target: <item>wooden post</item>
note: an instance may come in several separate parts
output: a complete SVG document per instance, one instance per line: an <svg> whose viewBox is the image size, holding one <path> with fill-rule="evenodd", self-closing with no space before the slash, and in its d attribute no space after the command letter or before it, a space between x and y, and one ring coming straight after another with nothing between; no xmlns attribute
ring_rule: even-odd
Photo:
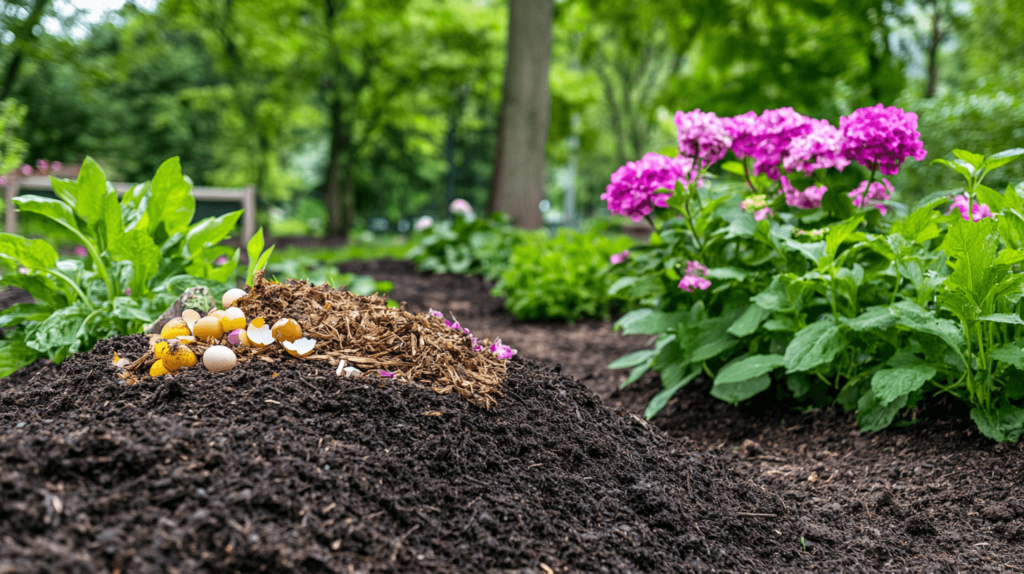
<svg viewBox="0 0 1024 574"><path fill-rule="evenodd" d="M253 237L256 231L256 226L257 220L256 215L256 190L255 185L250 184L245 188L242 202L243 212L243 247Z"/></svg>
<svg viewBox="0 0 1024 574"><path fill-rule="evenodd" d="M5 229L7 233L17 233L17 221L18 217L13 200L19 193L20 181L18 176L12 175L7 181L5 188Z"/></svg>

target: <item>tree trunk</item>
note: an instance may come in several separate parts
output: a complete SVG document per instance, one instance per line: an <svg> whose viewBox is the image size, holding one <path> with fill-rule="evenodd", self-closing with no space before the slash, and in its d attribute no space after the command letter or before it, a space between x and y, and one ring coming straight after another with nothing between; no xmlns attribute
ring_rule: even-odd
<svg viewBox="0 0 1024 574"><path fill-rule="evenodd" d="M931 98L936 94L938 77L938 47L944 37L940 28L941 18L941 12L937 1L934 6L934 10L932 22L932 36L928 56L929 60L928 71L928 81L925 94L925 98Z"/></svg>
<svg viewBox="0 0 1024 574"><path fill-rule="evenodd" d="M23 59L23 52L20 45L27 44L35 40L35 29L39 24L51 0L36 0L28 16L21 24L15 35L15 39L12 43L14 54L11 59L4 74L3 83L0 87L0 101L6 99L11 92Z"/></svg>
<svg viewBox="0 0 1024 574"><path fill-rule="evenodd" d="M545 151L550 119L550 99L548 77L552 40L553 0L510 0L508 55L505 71L502 108L499 123L499 135L490 210L507 212L517 225L527 228L541 227L544 221L538 205L544 196L545 172Z"/></svg>
<svg viewBox="0 0 1024 574"><path fill-rule="evenodd" d="M335 100L330 107L331 134L329 155L325 178L324 199L328 214L328 221L327 234L332 237L346 237L351 228L352 222L352 210L354 202L348 197L351 177L346 178L346 182L342 182L342 155L345 151L345 127L342 120L342 104L339 100Z"/></svg>

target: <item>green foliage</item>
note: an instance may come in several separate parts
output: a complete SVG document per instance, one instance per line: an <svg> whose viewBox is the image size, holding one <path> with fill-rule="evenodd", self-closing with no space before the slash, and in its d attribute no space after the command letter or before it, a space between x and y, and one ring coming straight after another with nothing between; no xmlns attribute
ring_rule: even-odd
<svg viewBox="0 0 1024 574"><path fill-rule="evenodd" d="M406 258L415 262L418 270L441 274L448 273L483 276L492 281L498 279L508 266L514 247L527 237L528 233L511 226L508 216L502 213L496 213L486 217L457 214L454 219L440 222L414 236L414 244L406 254Z"/></svg>
<svg viewBox="0 0 1024 574"><path fill-rule="evenodd" d="M7 338L0 340L0 376L5 376L43 356L59 363L71 353L90 349L98 340L116 335L141 332L145 325L156 319L188 286L207 285L218 297L231 286L240 252L218 245L234 230L240 211L191 223L195 204L189 180L182 175L178 158L172 158L163 163L152 180L130 189L121 201L94 160L87 157L77 181L51 179L59 200L23 194L14 200L19 211L39 214L70 231L88 252L86 260L60 260L57 251L47 242L10 234L0 234L0 257L20 270L0 276L0 285L24 288L37 302L16 305L0 312L0 324ZM213 260L230 254L229 263L214 267Z"/></svg>
<svg viewBox="0 0 1024 574"><path fill-rule="evenodd" d="M617 268L608 266L609 257L630 247L632 240L624 236L609 237L600 226L583 233L561 228L554 238L537 235L526 236L512 250L508 268L504 271L493 291L495 295L505 297L505 306L516 317L527 320L548 319L563 319L572 322L585 317L609 317L613 298L607 290L617 277Z"/></svg>
<svg viewBox="0 0 1024 574"><path fill-rule="evenodd" d="M333 264L324 264L315 258L307 255L295 255L288 257L278 257L277 262L267 267L267 274L280 281L288 279L304 280L316 285L327 283L334 288L343 288L359 295L385 294L393 290L394 286L390 281L377 281L371 276L348 273L341 273Z"/></svg>
<svg viewBox="0 0 1024 574"><path fill-rule="evenodd" d="M26 143L18 137L18 133L21 128L27 110L14 99L0 100L0 175L8 173L20 165L28 148Z"/></svg>
<svg viewBox="0 0 1024 574"><path fill-rule="evenodd" d="M657 212L657 229L648 245L632 248L627 271L609 290L642 307L623 316L615 325L626 334L657 335L654 347L616 360L610 367L632 369L625 384L631 384L650 369L660 373L664 390L651 401L646 414L653 417L675 392L701 371L713 379L711 395L732 403L753 400L776 384L776 395L796 406L822 406L834 402L856 413L861 431L881 431L927 398L947 394L968 403L979 429L994 440L1017 441L1024 430L1024 386L1018 383L1024 372L1024 275L1019 268L1024 259L1024 201L1012 186L1002 194L985 185L994 171L1024 156L1024 149L1015 148L988 156L955 149L951 160L934 160L961 177L966 211L983 202L994 215L969 222L949 207L949 195L936 194L913 210L895 205L884 218L873 209L839 209L825 200L821 209L794 210L774 201L775 217L758 221L738 207L744 191L734 184L709 185L695 192L677 189L668 203L674 210ZM682 290L681 277L695 273L711 282L706 289Z"/></svg>

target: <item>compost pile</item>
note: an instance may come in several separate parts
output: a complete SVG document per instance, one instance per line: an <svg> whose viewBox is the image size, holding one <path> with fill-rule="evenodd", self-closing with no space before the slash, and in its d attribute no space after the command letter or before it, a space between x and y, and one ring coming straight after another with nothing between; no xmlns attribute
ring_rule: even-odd
<svg viewBox="0 0 1024 574"><path fill-rule="evenodd" d="M93 352L72 356L64 364L0 383L0 572L163 572L172 563L180 572L474 572L501 571L676 572L692 570L802 571L812 564L824 570L860 565L868 548L872 568L904 550L868 533L847 533L809 521L787 509L777 496L739 478L714 456L689 452L634 416L612 413L583 385L546 367L516 358L509 362L503 399L487 411L453 394L440 395L425 387L377 377L344 378L319 361L246 362L223 374L188 368L172 377L143 378L135 385L124 384L110 355L146 353L148 337L138 335L101 341ZM800 549L800 538L837 550L813 557Z"/></svg>

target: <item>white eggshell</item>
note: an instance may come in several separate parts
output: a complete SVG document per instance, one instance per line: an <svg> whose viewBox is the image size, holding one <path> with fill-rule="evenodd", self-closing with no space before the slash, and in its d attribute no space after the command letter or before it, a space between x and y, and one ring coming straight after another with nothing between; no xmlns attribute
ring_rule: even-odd
<svg viewBox="0 0 1024 574"><path fill-rule="evenodd" d="M233 288L226 291L222 297L222 306L227 309L239 298L244 296L247 294L245 290L237 288Z"/></svg>
<svg viewBox="0 0 1024 574"><path fill-rule="evenodd" d="M216 345L208 348L203 355L203 364L210 372L222 372L227 371L235 367L237 363L237 358L234 352L230 348L220 345Z"/></svg>

